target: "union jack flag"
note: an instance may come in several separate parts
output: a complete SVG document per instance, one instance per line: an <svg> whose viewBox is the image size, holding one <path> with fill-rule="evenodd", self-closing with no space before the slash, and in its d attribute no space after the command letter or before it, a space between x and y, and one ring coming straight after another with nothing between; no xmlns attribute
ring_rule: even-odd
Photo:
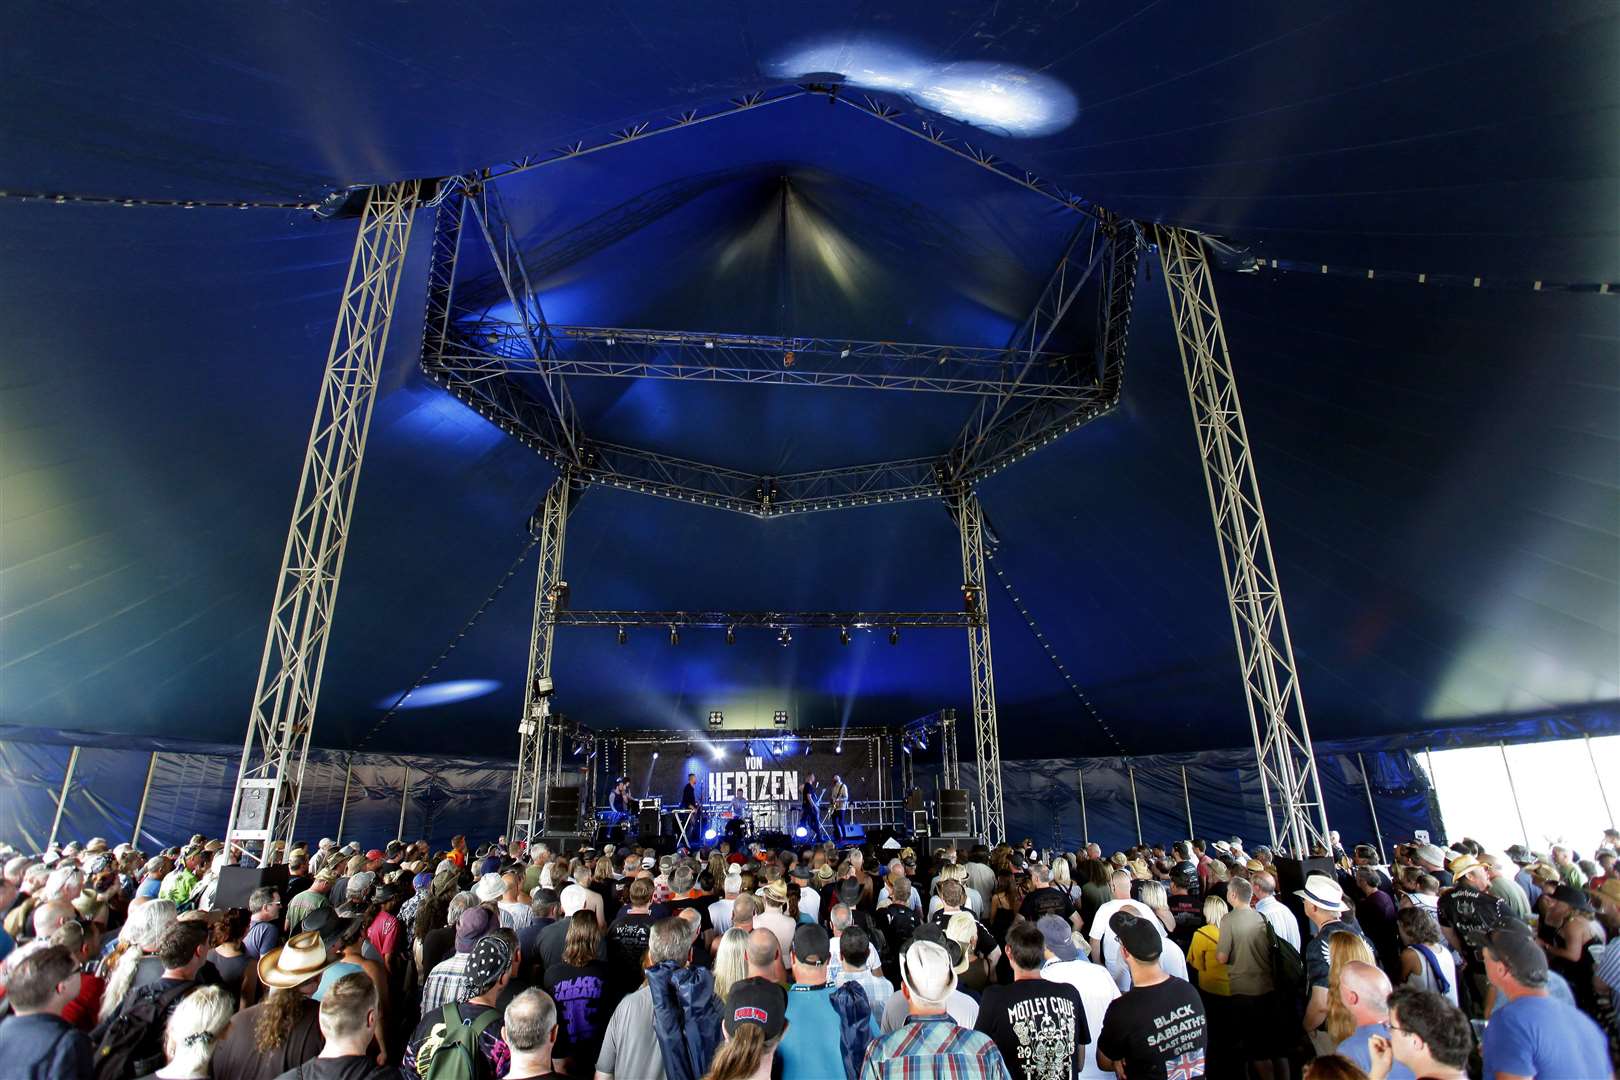
<svg viewBox="0 0 1620 1080"><path fill-rule="evenodd" d="M1205 1075L1205 1051L1200 1048L1166 1061L1166 1080L1194 1080Z"/></svg>

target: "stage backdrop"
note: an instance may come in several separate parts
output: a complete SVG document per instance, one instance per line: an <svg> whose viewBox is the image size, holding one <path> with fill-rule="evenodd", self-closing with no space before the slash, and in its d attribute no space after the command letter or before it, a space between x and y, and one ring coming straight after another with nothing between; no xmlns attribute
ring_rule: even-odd
<svg viewBox="0 0 1620 1080"><path fill-rule="evenodd" d="M740 792L750 803L797 802L802 782L813 773L822 792L823 808L834 774L842 777L854 801L891 797L886 778L881 785L874 741L865 737L846 736L840 753L835 739L784 736L772 738L721 740L690 744L625 739L622 745L622 766L618 771L630 781L630 790L635 797L661 797L666 808L678 804L688 774L696 773L699 800L706 803L724 803Z"/></svg>

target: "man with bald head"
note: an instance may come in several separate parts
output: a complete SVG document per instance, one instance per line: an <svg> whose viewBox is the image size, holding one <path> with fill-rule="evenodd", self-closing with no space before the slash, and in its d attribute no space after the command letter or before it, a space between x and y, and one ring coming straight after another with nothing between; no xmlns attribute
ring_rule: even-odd
<svg viewBox="0 0 1620 1080"><path fill-rule="evenodd" d="M786 988L789 982L782 960L779 943L774 933L765 929L756 929L749 933L745 951L749 977L763 978Z"/></svg>
<svg viewBox="0 0 1620 1080"><path fill-rule="evenodd" d="M1338 1045L1335 1052L1353 1061L1366 1073L1373 1068L1369 1040L1374 1035L1390 1040L1388 1000L1392 991L1391 983L1383 971L1374 965L1359 961L1351 961L1345 965L1340 977L1339 998L1357 1025L1355 1031ZM1395 1060L1387 1075L1390 1080L1413 1080L1415 1074L1405 1065Z"/></svg>

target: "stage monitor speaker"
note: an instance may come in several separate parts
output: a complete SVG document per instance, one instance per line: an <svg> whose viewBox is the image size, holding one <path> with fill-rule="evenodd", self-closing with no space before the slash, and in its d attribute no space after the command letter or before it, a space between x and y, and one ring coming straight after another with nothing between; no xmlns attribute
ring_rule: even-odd
<svg viewBox="0 0 1620 1080"><path fill-rule="evenodd" d="M945 836L963 836L970 835L971 825L968 792L962 789L945 789L940 792L939 811L940 833Z"/></svg>
<svg viewBox="0 0 1620 1080"><path fill-rule="evenodd" d="M638 824L638 839L649 847L652 840L662 835L662 818L661 811L655 807L648 806L643 808L639 811Z"/></svg>
<svg viewBox="0 0 1620 1080"><path fill-rule="evenodd" d="M580 788L553 786L547 789L545 801L545 831L549 834L576 836L580 834Z"/></svg>
<svg viewBox="0 0 1620 1080"><path fill-rule="evenodd" d="M908 846L909 840L904 830L888 827L871 826L865 830L865 845L876 852L880 863L886 863L888 859L897 849L884 847L892 839L902 847Z"/></svg>
<svg viewBox="0 0 1620 1080"><path fill-rule="evenodd" d="M1274 860L1278 873L1278 885L1280 893L1296 893L1303 887L1305 878L1313 874L1320 874L1336 879L1335 870L1331 859L1324 857L1297 859L1278 856Z"/></svg>
<svg viewBox="0 0 1620 1080"><path fill-rule="evenodd" d="M255 866L243 867L226 867L222 869L213 904L214 910L224 910L234 908L248 908L249 897L254 890L262 886L276 888L283 891L282 899L284 903L290 899L285 893L290 869L284 864L263 868Z"/></svg>

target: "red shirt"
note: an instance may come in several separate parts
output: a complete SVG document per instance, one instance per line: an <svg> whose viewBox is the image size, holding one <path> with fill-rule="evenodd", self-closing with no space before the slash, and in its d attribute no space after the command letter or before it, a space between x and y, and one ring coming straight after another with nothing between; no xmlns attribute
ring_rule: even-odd
<svg viewBox="0 0 1620 1080"><path fill-rule="evenodd" d="M81 992L74 1001L68 1003L63 1010L62 1017L64 1021L85 1032L91 1031L96 1025L99 1008L105 985L104 980L98 976L87 972L81 974Z"/></svg>
<svg viewBox="0 0 1620 1080"><path fill-rule="evenodd" d="M399 937L399 919L386 911L379 911L367 931L367 938L378 951L386 965L393 953Z"/></svg>

